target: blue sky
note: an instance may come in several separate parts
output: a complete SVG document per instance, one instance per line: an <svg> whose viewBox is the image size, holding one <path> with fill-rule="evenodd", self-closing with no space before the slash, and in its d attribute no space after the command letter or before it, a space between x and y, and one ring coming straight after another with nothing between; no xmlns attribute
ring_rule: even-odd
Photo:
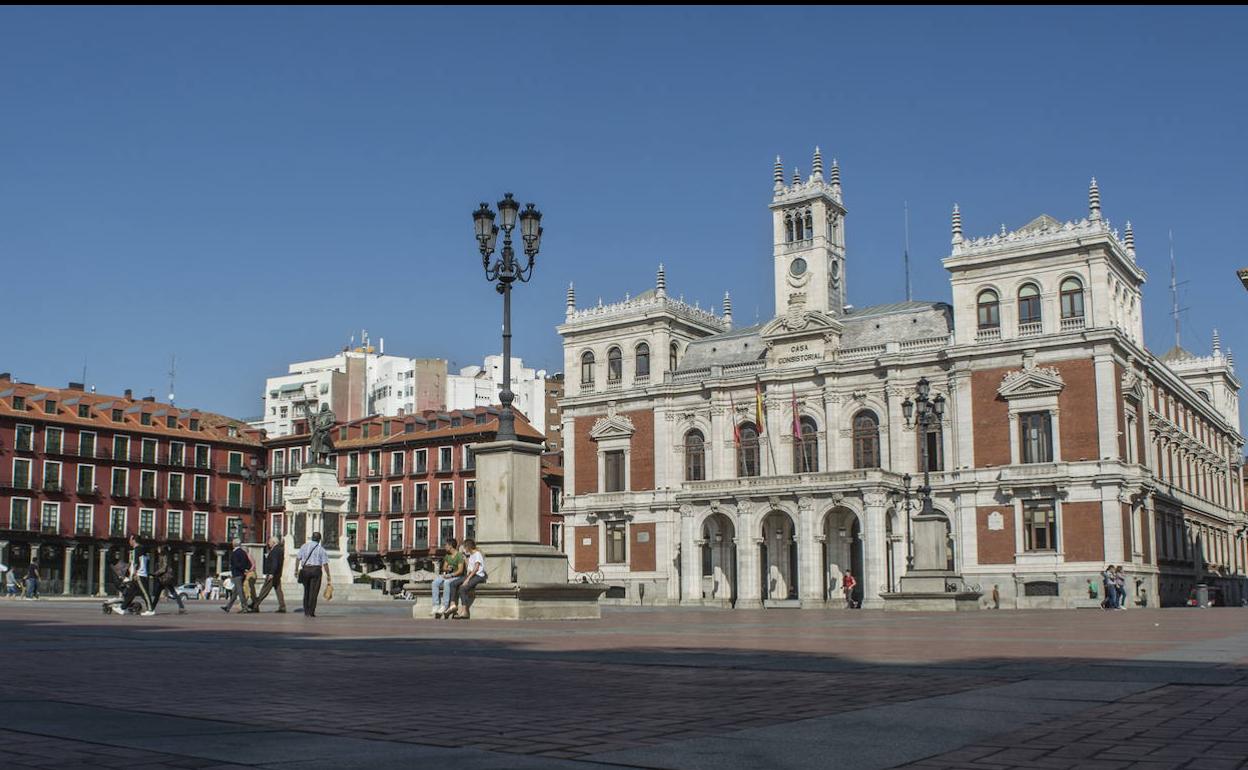
<svg viewBox="0 0 1248 770"><path fill-rule="evenodd" d="M86 376L101 391L165 395L170 354L178 355L178 403L245 417L259 413L263 379L295 360L331 354L365 327L395 354L445 357L466 366L499 348L500 300L483 279L471 234L471 209L510 190L544 210L546 233L535 278L515 295L516 352L532 366L562 368L558 325L569 280L584 304L646 289L664 261L670 291L712 306L730 289L739 323L772 312L769 200L774 155L807 174L813 145L840 159L846 191L849 299L858 306L902 298L903 200L909 203L915 297L949 300L941 258L948 253L950 206L960 203L968 236L1021 225L1043 212L1064 220L1085 215L1088 177L1098 177L1106 216L1119 226L1132 219L1146 284L1145 333L1154 351L1170 348L1167 230L1173 228L1185 303L1184 345L1206 353L1213 327L1248 368L1248 299L1233 270L1248 265L1248 180L1247 13L1242 9L840 9L834 8L434 9L320 8L0 9L0 243L7 333L0 337L0 367L27 381L60 384Z"/></svg>

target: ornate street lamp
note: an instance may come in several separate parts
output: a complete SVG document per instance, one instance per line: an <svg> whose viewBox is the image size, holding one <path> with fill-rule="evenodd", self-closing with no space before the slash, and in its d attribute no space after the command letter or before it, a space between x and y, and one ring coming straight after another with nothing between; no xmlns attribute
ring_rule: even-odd
<svg viewBox="0 0 1248 770"><path fill-rule="evenodd" d="M510 192L497 204L498 215L483 201L473 213L475 233L482 259L482 266L488 281L496 283L496 289L504 298L503 321L503 384L500 394L501 410L497 440L502 441L516 440L510 372L511 332L510 306L512 285L515 281L528 282L532 275L543 231L540 225L542 214L531 202L522 211ZM512 232L519 219L520 233L528 264L521 265L517 260L512 245ZM491 265L490 258L494 253L500 228L504 235L502 251Z"/></svg>
<svg viewBox="0 0 1248 770"><path fill-rule="evenodd" d="M922 450L923 485L917 489L921 500L921 514L926 516L934 513L931 492L929 469L930 465L928 453L927 434L930 426L941 424L945 407L945 397L939 394L934 398L930 398L930 382L925 378L921 378L916 385L916 396L914 401L907 397L902 404L903 414L907 427L914 427ZM905 475L907 504L907 540L911 542L909 520L909 474ZM912 543L908 541L908 568L913 564Z"/></svg>
<svg viewBox="0 0 1248 770"><path fill-rule="evenodd" d="M257 457L250 457L249 468L243 468L240 472L245 482L252 486L250 498L250 518L252 529L259 532L260 528L256 526L255 516L256 508L256 498L262 489L268 475L266 471L258 468ZM241 526L238 536L245 541L247 526Z"/></svg>

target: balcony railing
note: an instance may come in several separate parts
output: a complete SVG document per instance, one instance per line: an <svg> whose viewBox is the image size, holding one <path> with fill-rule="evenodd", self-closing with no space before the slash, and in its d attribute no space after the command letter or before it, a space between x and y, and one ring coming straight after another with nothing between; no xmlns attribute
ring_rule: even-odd
<svg viewBox="0 0 1248 770"><path fill-rule="evenodd" d="M119 487L115 486L111 488L110 496L115 499L132 499L132 494L128 487Z"/></svg>
<svg viewBox="0 0 1248 770"><path fill-rule="evenodd" d="M206 532L201 531L197 531L192 534L192 540L198 542L203 542L207 540L207 536Z"/></svg>
<svg viewBox="0 0 1248 770"><path fill-rule="evenodd" d="M1060 324L1060 330L1064 332L1079 330L1085 328L1085 316L1074 316L1076 317L1062 318Z"/></svg>
<svg viewBox="0 0 1248 770"><path fill-rule="evenodd" d="M99 487L94 485L79 485L77 488L77 494L82 495L98 496L100 493Z"/></svg>
<svg viewBox="0 0 1248 770"><path fill-rule="evenodd" d="M393 551L399 551L403 550L403 544L401 538L392 538L390 541L388 550Z"/></svg>
<svg viewBox="0 0 1248 770"><path fill-rule="evenodd" d="M438 511L449 511L454 510L453 500L440 500L438 506Z"/></svg>
<svg viewBox="0 0 1248 770"><path fill-rule="evenodd" d="M1033 322L1021 323L1018 328L1019 336L1022 337L1036 336L1043 333L1042 322L1038 321Z"/></svg>
<svg viewBox="0 0 1248 770"><path fill-rule="evenodd" d="M19 477L11 481L0 483L0 487L22 490L27 490L31 488L31 484L29 478L21 478Z"/></svg>
<svg viewBox="0 0 1248 770"><path fill-rule="evenodd" d="M988 327L977 329L976 340L979 341L986 341L1001 340L1001 331L999 326L997 327Z"/></svg>
<svg viewBox="0 0 1248 770"><path fill-rule="evenodd" d="M54 524L42 523L39 531L43 534L59 534L59 524Z"/></svg>
<svg viewBox="0 0 1248 770"><path fill-rule="evenodd" d="M154 500L159 499L156 489L153 487L141 487L139 495L140 499L149 500Z"/></svg>
<svg viewBox="0 0 1248 770"><path fill-rule="evenodd" d="M428 500L421 502L418 501L415 505L414 504L413 513L425 513L429 511Z"/></svg>
<svg viewBox="0 0 1248 770"><path fill-rule="evenodd" d="M63 487L60 481L45 480L42 485L43 492L53 492L58 493L63 491Z"/></svg>

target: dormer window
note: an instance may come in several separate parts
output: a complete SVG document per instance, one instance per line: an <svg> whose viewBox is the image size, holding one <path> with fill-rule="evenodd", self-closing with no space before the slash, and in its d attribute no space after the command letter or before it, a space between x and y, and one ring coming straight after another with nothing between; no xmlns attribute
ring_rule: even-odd
<svg viewBox="0 0 1248 770"><path fill-rule="evenodd" d="M15 411L25 411L25 400L23 396L14 395L12 398L12 406Z"/></svg>
<svg viewBox="0 0 1248 770"><path fill-rule="evenodd" d="M140 412L140 421L141 425L148 426L152 424L151 414L146 412Z"/></svg>
<svg viewBox="0 0 1248 770"><path fill-rule="evenodd" d="M57 414L57 401L49 399L45 401L45 413L52 414Z"/></svg>

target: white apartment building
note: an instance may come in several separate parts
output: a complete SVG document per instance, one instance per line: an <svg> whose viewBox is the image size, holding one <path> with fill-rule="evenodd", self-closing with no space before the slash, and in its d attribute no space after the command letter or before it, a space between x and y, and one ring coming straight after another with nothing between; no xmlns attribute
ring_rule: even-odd
<svg viewBox="0 0 1248 770"><path fill-rule="evenodd" d="M499 403L499 394L503 381L503 356L491 355L484 359L483 365L460 368L459 374L446 376L446 406L448 410L467 409ZM545 382L547 371L525 367L521 358L511 357L511 389L515 395L513 407L523 413L531 425L539 431L546 432Z"/></svg>

